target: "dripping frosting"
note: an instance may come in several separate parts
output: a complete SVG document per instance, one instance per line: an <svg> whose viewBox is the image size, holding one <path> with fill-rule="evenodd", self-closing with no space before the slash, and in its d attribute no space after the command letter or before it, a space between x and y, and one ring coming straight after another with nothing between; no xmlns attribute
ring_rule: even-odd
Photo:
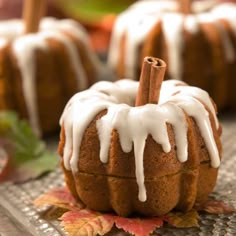
<svg viewBox="0 0 236 236"><path fill-rule="evenodd" d="M236 58L232 41L230 38L229 33L225 30L221 19L226 20L230 25L230 27L236 36L236 4L232 3L223 3L216 5L216 1L205 1L195 2L192 3L194 14L183 15L176 13L178 6L176 1L160 1L148 0L146 1L140 1L134 4L121 14L120 14L116 20L112 34L110 48L108 58L108 62L111 68L115 69L119 58L120 50L119 45L120 45L124 35L126 37L124 62L125 66L125 77L132 78L136 78L136 69L139 64L138 55L140 48L145 39L158 22L162 22L162 28L164 37L168 51L168 69L171 79L181 79L183 67L182 60L182 55L185 43L183 35L184 29L194 34L198 34L200 27L200 23L209 22L215 26L222 40L225 58L229 63L233 62Z"/></svg>
<svg viewBox="0 0 236 236"><path fill-rule="evenodd" d="M87 77L82 65L81 59L76 46L72 39L67 35L71 35L82 42L89 58L92 62L97 71L101 71L101 66L98 61L98 60L94 55L88 43L89 41L85 31L82 26L71 20L57 20L53 18L45 18L40 21L39 33L23 35L24 27L22 20L16 20L2 21L0 24L0 35L1 33L0 47L4 47L9 43L11 43L11 48L17 61L22 78L22 88L26 103L30 123L36 133L39 135L41 134L40 124L37 107L36 78L35 52L38 50L49 50L48 40L51 38L61 42L64 46L67 52L77 79L78 89L82 90L88 87Z"/></svg>
<svg viewBox="0 0 236 236"><path fill-rule="evenodd" d="M127 153L134 149L136 173L135 173L139 191L139 201L146 201L146 195L144 169L143 163L145 143L149 133L155 141L162 146L164 152L169 153L171 149L167 128L167 123L172 125L175 136L175 141L177 148L177 157L180 162L185 162L188 158L188 148L187 133L188 129L186 120L185 113L192 117L196 122L207 147L211 161L211 165L215 168L219 167L220 159L217 147L214 138L209 117L208 109L213 116L216 127L220 127L219 126L213 105L207 93L198 88L187 86L182 82L173 80L163 82L159 100L159 104L147 104L143 106L133 107L138 88L138 82L127 80L122 80L114 83L108 82L101 82L97 83L89 89L73 96L66 106L59 123L65 127L65 142L63 158L65 168L72 171L74 174L78 172L79 152L80 146L82 138L86 129L97 114L104 110L108 110L106 114L96 121L96 125L100 142L100 159L102 163L107 163L109 159L109 152L112 130L117 129L122 150ZM153 127L158 127L158 129L153 129Z"/></svg>

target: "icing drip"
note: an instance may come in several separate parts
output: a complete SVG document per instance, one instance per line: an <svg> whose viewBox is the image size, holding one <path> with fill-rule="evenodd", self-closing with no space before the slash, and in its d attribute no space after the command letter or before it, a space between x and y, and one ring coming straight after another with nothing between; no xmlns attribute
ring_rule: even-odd
<svg viewBox="0 0 236 236"><path fill-rule="evenodd" d="M122 36L125 32L127 42L125 46L125 53L126 53L125 57L130 59L124 61L126 70L126 77L133 78L136 76L135 71L138 60L138 51L137 49L146 37L150 31L159 20L160 17L155 13L158 12L162 9L164 9L170 4L164 4L160 7L156 5L154 7L151 1L147 1L146 4L140 1L140 7L139 4L135 4L129 9L118 17L114 27L116 30L113 31L109 53L108 58L108 62L112 68L115 68L116 64L119 60L119 53L120 51L119 46L122 39ZM129 19L127 19L127 12L129 16Z"/></svg>
<svg viewBox="0 0 236 236"><path fill-rule="evenodd" d="M65 108L60 123L65 125L65 134L67 138L64 151L65 155L64 156L65 167L72 170L74 172L78 171L77 167L78 159L79 158L77 153L80 148L81 139L85 130L91 121L93 117L101 111L107 108L107 106L112 104L117 101L112 97L92 90L88 90L75 95L74 95ZM79 116L81 118L80 122L75 122ZM84 111L88 109L88 112L81 112L82 109ZM72 154L70 153L73 147ZM92 99L88 99L89 96ZM94 108L94 103L96 105Z"/></svg>
<svg viewBox="0 0 236 236"><path fill-rule="evenodd" d="M5 38L6 40L11 41L15 39L17 37L21 35L24 31L24 26L21 20L20 20L14 19L16 20L11 20L1 21L0 24L0 34L1 38Z"/></svg>
<svg viewBox="0 0 236 236"><path fill-rule="evenodd" d="M168 55L168 62L169 68L168 70L170 75L172 79L176 79L181 80L182 76L182 63L181 56L184 43L183 40L183 32L184 16L179 14L173 14L167 14L163 15L162 21L163 25L163 31L167 45Z"/></svg>
<svg viewBox="0 0 236 236"><path fill-rule="evenodd" d="M188 15L186 18L185 16L184 27L187 31L193 33L191 34L195 34L199 32L199 25L197 19L195 15Z"/></svg>
<svg viewBox="0 0 236 236"><path fill-rule="evenodd" d="M36 72L34 55L37 49L44 50L48 50L49 48L47 40L51 38L56 39L64 45L69 57L78 82L78 88L82 90L88 87L88 81L76 46L67 34L71 35L81 41L88 56L96 68L98 72L102 70L101 65L89 47L88 42L88 38L82 26L71 20L57 20L53 18L44 18L40 23L40 28L39 32L31 35L22 35L24 31L23 21L19 20L4 21L0 23L0 33L1 37L0 42L0 47L5 47L7 43L12 41L12 48L17 60L22 77L22 86L31 125L36 133L40 135L40 124L38 116L36 86Z"/></svg>
<svg viewBox="0 0 236 236"><path fill-rule="evenodd" d="M132 78L136 77L135 73L139 60L139 55L140 47L149 33L155 26L158 21L163 22L163 31L165 40L167 44L168 54L168 70L172 79L182 79L182 52L184 48L184 44L183 31L186 30L193 34L198 34L200 27L200 23L209 22L217 27L220 35L226 60L230 63L235 60L236 56L233 47L233 43L224 27L220 21L220 19L227 20L236 36L236 4L232 3L222 3L216 6L215 5L215 1L197 2L199 1L193 2L193 9L194 15L188 15L184 16L180 14L175 13L178 7L176 1L157 1L149 0L147 1L140 1L134 4L119 16L115 23L112 35L108 59L108 63L115 71L120 53L120 45L124 35L126 35L124 65L125 63L125 77Z"/></svg>
<svg viewBox="0 0 236 236"><path fill-rule="evenodd" d="M195 98L200 101L201 101L202 104L205 104L208 109L209 109L213 116L217 129L219 128L219 123L216 114L215 109L211 101L207 92L199 88L190 86L186 86L185 82L173 80L171 81L164 81L166 82L162 84L162 87L160 99L160 103L163 103L168 101L169 97L171 97L172 94L179 93L183 94L185 96L191 96ZM164 93L162 92L165 91Z"/></svg>
<svg viewBox="0 0 236 236"><path fill-rule="evenodd" d="M221 23L222 22L216 22L216 25L220 33L221 39L222 41L225 54L225 59L229 62L233 62L235 59L235 53L233 43L230 38L229 35L224 27Z"/></svg>
<svg viewBox="0 0 236 236"><path fill-rule="evenodd" d="M41 26L42 30L52 31L56 29L56 30L64 32L64 31L69 33L73 35L73 37L77 38L84 46L84 51L85 49L87 55L98 73L97 77L104 73L104 71L103 73L104 68L98 58L92 51L92 49L89 43L89 38L84 28L79 24L72 20L67 19L63 20L60 20L60 22L58 25L58 21L53 18L47 18L42 21ZM80 61L79 56L76 50L74 48L73 53L71 49L69 54L76 54L77 59L73 59L76 56L72 56L72 62L74 65L75 71L78 75L78 81L80 89L84 89L88 86L86 77L83 69L81 65L77 65L82 63L81 62L77 62L75 61ZM70 47L74 46L72 42L70 42ZM83 74L81 78L79 73Z"/></svg>
<svg viewBox="0 0 236 236"><path fill-rule="evenodd" d="M8 41L6 39L0 38L0 49L5 47L7 45Z"/></svg>
<svg viewBox="0 0 236 236"><path fill-rule="evenodd" d="M32 127L34 131L37 135L41 135L40 124L38 115L37 102L36 83L35 70L36 72L35 63L35 51L38 49L46 50L47 46L46 42L40 37L36 37L33 35L26 35L28 36L17 38L19 39L15 40L12 46L15 55L22 75L22 84L23 92L25 99L27 109L29 116L29 120Z"/></svg>
<svg viewBox="0 0 236 236"><path fill-rule="evenodd" d="M236 36L236 4L232 3L225 3L215 7L212 11L212 14L216 17L220 19L226 19L229 23L232 29Z"/></svg>
<svg viewBox="0 0 236 236"><path fill-rule="evenodd" d="M44 39L52 38L57 40L63 44L67 50L71 62L75 73L76 73L76 75L78 83L78 88L80 88L82 90L88 87L88 84L85 72L83 68L81 60L78 54L76 46L72 43L72 42L63 32L53 31L45 31L40 33L46 38Z"/></svg>
<svg viewBox="0 0 236 236"><path fill-rule="evenodd" d="M108 156L110 144L111 131L115 128L118 132L121 145L123 151L129 153L132 149L132 144L134 148L136 171L136 177L139 188L139 197L140 201L146 201L146 193L144 183L144 177L143 162L144 150L148 134L151 134L154 140L162 146L164 152L168 153L171 149L171 148L166 127L166 123L172 123L176 136L176 142L179 160L183 162L187 160L187 129L183 112L176 106L172 104L168 104L162 107L151 104L139 107L132 107L122 104L106 108L109 110L97 123L97 127L101 144L100 155L101 161L105 163L108 161ZM159 127L155 129L152 127Z"/></svg>
<svg viewBox="0 0 236 236"><path fill-rule="evenodd" d="M138 63L138 52L136 49L141 43L145 38L156 23L160 17L156 16L144 15L144 16L140 18L138 22L136 22L137 20L135 17L131 18L132 20L129 21L129 23L126 34L126 38L127 42L125 50L125 58L129 58L129 60L126 60L125 63L126 73L127 77L132 78L136 76L134 72ZM140 32L140 27L142 27L142 32ZM134 22L135 22L137 23L135 25Z"/></svg>
<svg viewBox="0 0 236 236"><path fill-rule="evenodd" d="M221 38L221 40L223 47L226 61L230 63L234 61L235 59L235 55L233 43L229 35L224 26L220 20L220 18L218 14L213 14L205 13L198 16L198 19L200 23L205 23L203 22L211 23L218 31ZM231 19L228 16L227 20ZM235 6L235 10L236 12L236 8ZM236 15L235 16L236 18Z"/></svg>
<svg viewBox="0 0 236 236"><path fill-rule="evenodd" d="M185 162L188 158L187 124L185 116L185 113L194 118L200 130L202 136L206 144L211 160L212 167L218 167L220 163L220 159L217 147L214 138L208 112L203 105L208 108L214 117L216 126L219 127L214 108L208 95L205 91L194 87L190 87L181 82L173 80L163 82L159 101L159 105L151 104L147 104L143 106L133 107L138 88L138 83L130 80L122 80L114 83L108 82L99 82L86 91L76 94L68 103L62 115L60 123L64 125L65 131L65 143L63 160L66 169L71 170L75 174L78 170L79 153L78 152L84 132L90 123L98 113L106 109L107 113L95 122L98 132L100 143L100 160L104 163L108 163L111 137L112 130L117 130L122 150L127 153L134 149L136 173L136 178L139 189L139 201L146 201L146 195L144 170L143 163L145 144L149 133L155 141L162 146L164 152L169 153L171 149L167 128L167 123L172 125L175 136L175 141L177 148L177 157L180 162ZM204 105L202 103L204 99Z"/></svg>
<svg viewBox="0 0 236 236"><path fill-rule="evenodd" d="M209 119L209 114L201 103L197 100L193 98L188 100L187 102L183 100L186 96L178 96L178 95L169 101L175 101L179 107L180 107L190 116L194 118L198 126L203 137L205 143L209 152L210 156L215 156L218 152L216 145L213 144L214 140L213 134L211 128L210 130L211 125ZM212 157L211 162L212 167L216 168L219 167L220 163L220 158L213 158ZM201 113L201 117L195 113L197 109Z"/></svg>

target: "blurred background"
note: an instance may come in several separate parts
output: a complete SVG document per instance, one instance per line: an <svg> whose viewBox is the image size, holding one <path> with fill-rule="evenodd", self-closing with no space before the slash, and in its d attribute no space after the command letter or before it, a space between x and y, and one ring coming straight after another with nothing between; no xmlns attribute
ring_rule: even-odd
<svg viewBox="0 0 236 236"><path fill-rule="evenodd" d="M97 52L102 52L106 51L108 46L109 42L110 35L113 23L116 15L125 9L136 0L121 0L117 1L107 0L66 0L68 1L60 0L48 0L47 16L51 16L59 18L72 18L78 21L84 25L87 29L91 37L92 45ZM22 10L23 0L0 0L0 20L6 19L17 18L21 18L22 14Z"/></svg>
<svg viewBox="0 0 236 236"><path fill-rule="evenodd" d="M48 2L47 16L51 16L59 18L72 18L77 20L85 26L90 34L93 48L98 52L106 52L107 48L109 44L110 35L113 23L116 15L126 9L126 8L137 0L118 0L120 1L109 0L47 0ZM0 20L14 18L20 18L22 14L22 8L23 0L0 0ZM215 0L218 1L229 1L236 2L236 0ZM197 0L200 1L206 1L204 0Z"/></svg>

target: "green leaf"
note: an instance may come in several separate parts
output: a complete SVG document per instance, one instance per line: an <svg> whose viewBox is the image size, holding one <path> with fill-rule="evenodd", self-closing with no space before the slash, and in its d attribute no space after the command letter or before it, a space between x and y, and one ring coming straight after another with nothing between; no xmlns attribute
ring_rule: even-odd
<svg viewBox="0 0 236 236"><path fill-rule="evenodd" d="M46 172L54 170L58 163L59 158L57 158L55 154L48 151L44 142L35 135L27 122L23 120L19 120L16 114L12 112L0 112L0 141L1 147L5 148L6 152L10 155L7 157L11 159L11 169L8 168L8 174L2 170L0 173L4 172L6 177L5 180L11 180L15 182L20 182L25 181L32 178L36 178Z"/></svg>
<svg viewBox="0 0 236 236"><path fill-rule="evenodd" d="M134 0L124 0L116 1L106 0L102 1L96 0L76 0L64 1L60 0L60 5L71 15L76 16L85 20L91 21L95 21L107 14L117 14L125 10L128 6L134 2Z"/></svg>

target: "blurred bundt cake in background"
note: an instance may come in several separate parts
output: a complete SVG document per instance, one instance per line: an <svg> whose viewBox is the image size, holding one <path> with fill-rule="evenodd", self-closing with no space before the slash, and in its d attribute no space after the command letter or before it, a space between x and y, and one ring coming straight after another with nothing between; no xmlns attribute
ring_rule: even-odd
<svg viewBox="0 0 236 236"><path fill-rule="evenodd" d="M21 116L29 119L31 125L36 133L48 133L57 130L60 115L67 101L73 94L86 88L98 79L100 73L103 69L100 62L90 47L89 42L89 38L83 27L78 23L72 20L57 20L53 18L45 18L40 21L39 30L36 32L25 33L26 27L23 20L10 20L0 22L0 110L16 110Z"/></svg>
<svg viewBox="0 0 236 236"><path fill-rule="evenodd" d="M115 23L112 35L110 47L108 63L116 73L118 78L129 77L127 78L138 79L142 61L145 56L157 56L163 58L168 63L166 79L173 79L182 80L192 85L200 87L208 91L215 101L219 108L228 107L232 107L236 108L236 97L234 92L236 85L236 3L232 2L220 2L215 0L205 1L178 1L168 0L164 1L160 0L149 0L145 1L139 1L131 6L125 11L119 15Z"/></svg>

